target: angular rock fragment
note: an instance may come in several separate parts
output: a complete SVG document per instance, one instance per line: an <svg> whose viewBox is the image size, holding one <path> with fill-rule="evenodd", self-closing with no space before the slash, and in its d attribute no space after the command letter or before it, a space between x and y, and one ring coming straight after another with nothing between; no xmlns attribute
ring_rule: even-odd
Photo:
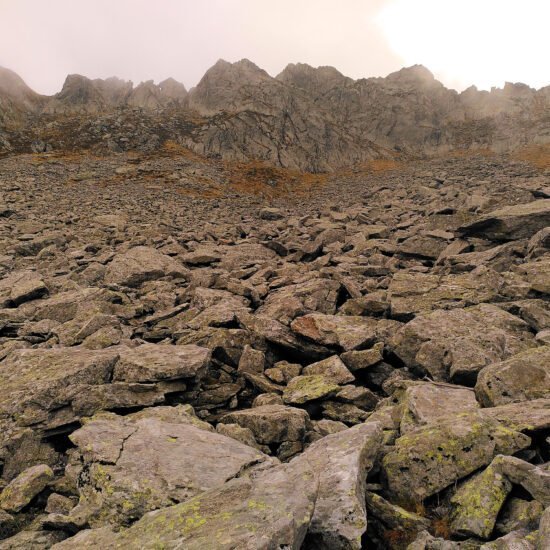
<svg viewBox="0 0 550 550"><path fill-rule="evenodd" d="M397 439L394 450L390 451L383 459L382 466L388 489L395 498L405 501L423 500L489 463L498 454L512 454L530 445L530 438L505 426L492 418L483 416L479 411L449 416L436 423L421 427Z"/></svg>
<svg viewBox="0 0 550 550"><path fill-rule="evenodd" d="M186 502L149 513L129 528L116 533L107 528L84 531L56 546L56 550L84 548L92 550L103 550L107 548L128 548L137 547L148 549L163 547L179 547L188 550L204 550L208 548L224 550L239 548L246 550L255 550L259 548L300 548L303 542L311 520L317 496L318 482L309 464L305 461L296 464L286 464L263 470L231 480L219 488L210 490Z"/></svg>
<svg viewBox="0 0 550 550"><path fill-rule="evenodd" d="M18 512L30 503L32 499L38 495L53 479L54 475L52 469L46 465L37 465L27 469L17 476L0 494L0 508L5 511L13 513Z"/></svg>
<svg viewBox="0 0 550 550"><path fill-rule="evenodd" d="M318 374L316 375L310 375L298 376L292 379L284 390L283 395L283 401L288 404L293 404L297 405L325 398L333 395L341 388L336 383L323 375Z"/></svg>
<svg viewBox="0 0 550 550"><path fill-rule="evenodd" d="M466 388L449 384L425 383L418 382L409 384L400 399L401 419L400 430L402 434L410 432L419 426L432 423L445 418L451 410L453 414L473 411L479 408L474 392L470 388Z"/></svg>
<svg viewBox="0 0 550 550"><path fill-rule="evenodd" d="M308 531L306 544L317 548L361 550L361 538L367 527L367 517L365 505L365 486L367 473L371 468L382 443L382 430L378 423L366 423L325 437L313 444L300 456L292 460L290 464L293 468L300 464L309 464L318 480L318 489L314 512Z"/></svg>
<svg viewBox="0 0 550 550"><path fill-rule="evenodd" d="M288 325L294 318L313 312L317 312L325 314L334 314L342 285L336 281L324 279L312 279L302 283L287 286L270 293L262 306L258 309L257 313L277 320Z"/></svg>
<svg viewBox="0 0 550 550"><path fill-rule="evenodd" d="M287 441L303 441L309 424L309 417L306 411L300 409L278 405L262 405L249 410L245 410L228 413L220 419L220 422L227 423L234 423L251 430L257 442L263 444L281 443Z"/></svg>
<svg viewBox="0 0 550 550"><path fill-rule="evenodd" d="M294 320L291 325L293 332L324 346L336 346L348 351L367 347L374 344L378 338L379 332L379 324L383 325L385 321L379 321L375 319L362 317L328 315L320 314L308 314Z"/></svg>
<svg viewBox="0 0 550 550"><path fill-rule="evenodd" d="M375 517L390 529L395 529L404 531L409 535L414 532L422 531L430 527L430 520L415 513L408 511L396 505L389 502L379 495L371 492L366 492L366 501L368 512Z"/></svg>
<svg viewBox="0 0 550 550"><path fill-rule="evenodd" d="M440 310L415 318L397 331L392 342L392 349L409 367L430 375L433 379L442 381L452 380L456 382L474 385L479 371L489 364L503 360L515 354L535 346L533 336L525 322L493 305L483 304L463 309L446 311Z"/></svg>
<svg viewBox="0 0 550 550"><path fill-rule="evenodd" d="M48 289L40 275L35 272L29 271L20 271L9 274L6 278L0 279L0 308L12 307L16 307L25 302L36 299L48 294Z"/></svg>
<svg viewBox="0 0 550 550"><path fill-rule="evenodd" d="M496 241L516 240L530 237L538 231L550 225L550 199L543 199L524 204L508 206L487 214L470 224L463 226L458 229L459 234L466 237L479 236Z"/></svg>
<svg viewBox="0 0 550 550"><path fill-rule="evenodd" d="M337 384L345 384L349 382L353 382L355 378L340 359L339 357L335 355L321 361L309 365L303 369L303 375L322 375L331 382Z"/></svg>
<svg viewBox="0 0 550 550"><path fill-rule="evenodd" d="M142 516L149 511L186 501L207 490L221 485L248 467L268 459L263 453L235 440L213 432L211 426L201 421L185 406L175 407L158 407L123 417L110 413L98 414L70 436L77 447L76 463L80 465L80 503L69 514L79 523L85 522L94 527L110 524L114 526L126 525Z"/></svg>
<svg viewBox="0 0 550 550"><path fill-rule="evenodd" d="M451 526L453 533L460 536L474 536L485 540L489 538L494 528L497 517L504 502L512 488L510 481L492 464L482 472L476 475L461 485L451 499L453 507Z"/></svg>
<svg viewBox="0 0 550 550"><path fill-rule="evenodd" d="M185 278L187 274L187 270L175 260L153 248L142 246L137 246L122 254L117 255L108 266L105 276L105 282L109 284L114 284L123 286L134 287L138 286L147 281L155 280L166 276L170 276L178 278Z"/></svg>
<svg viewBox="0 0 550 550"><path fill-rule="evenodd" d="M113 375L113 381L147 383L165 380L188 379L200 380L209 364L211 356L210 350L202 347L191 345L173 346L167 345L144 344L138 347L121 350L120 358L115 367Z"/></svg>
<svg viewBox="0 0 550 550"><path fill-rule="evenodd" d="M503 535L518 530L525 530L532 531L538 528L541 517L544 511L543 505L539 502L535 500L530 501L515 497L512 497L507 500L500 513L496 526L496 532Z"/></svg>
<svg viewBox="0 0 550 550"><path fill-rule="evenodd" d="M487 408L514 402L527 401L550 396L550 345L537 348L533 348L520 353L505 361L491 364L480 371L475 388L476 395L481 404Z"/></svg>

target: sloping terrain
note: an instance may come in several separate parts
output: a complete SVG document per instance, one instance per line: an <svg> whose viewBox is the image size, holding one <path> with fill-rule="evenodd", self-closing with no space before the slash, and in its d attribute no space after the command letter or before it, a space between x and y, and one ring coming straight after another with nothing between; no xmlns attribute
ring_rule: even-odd
<svg viewBox="0 0 550 550"><path fill-rule="evenodd" d="M104 155L70 148L69 134L57 127L69 150L7 156L0 161L0 549L250 549L447 549L548 548L550 544L550 184L547 149L540 146L510 155L458 153L434 160L374 159L335 173L313 174L246 158L207 158L173 140L161 121L156 147ZM136 129L163 116L158 110L135 112ZM262 87L298 77L288 70L274 83L265 74L254 72ZM67 117L68 123L88 124L87 113ZM228 87L207 98L213 111ZM333 83L341 80L332 70L319 75ZM209 124L210 115L204 112L193 124Z"/></svg>

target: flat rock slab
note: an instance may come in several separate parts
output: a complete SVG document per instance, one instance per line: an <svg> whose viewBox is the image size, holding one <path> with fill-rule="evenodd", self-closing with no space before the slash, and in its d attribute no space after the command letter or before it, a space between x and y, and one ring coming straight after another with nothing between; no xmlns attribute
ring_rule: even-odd
<svg viewBox="0 0 550 550"><path fill-rule="evenodd" d="M192 345L177 346L157 344L144 344L134 348L129 348L122 353L114 371L114 381L135 382L151 382L163 380L188 379L194 379L199 380L204 374L211 358L211 351L203 347Z"/></svg>
<svg viewBox="0 0 550 550"><path fill-rule="evenodd" d="M458 228L459 235L469 237L475 236L497 241L515 240L530 237L538 231L550 225L550 199L543 199L524 204L509 206L492 212L467 225Z"/></svg>
<svg viewBox="0 0 550 550"><path fill-rule="evenodd" d="M95 351L73 348L61 348L57 349L23 349L13 351L3 362L0 371L0 386L2 390L0 397L0 411L10 416L16 416L20 425L31 425L41 423L49 423L49 412L68 407L81 391L91 386L108 384L112 376L114 367L119 357L119 350L114 349ZM75 420L73 414L69 421Z"/></svg>
<svg viewBox="0 0 550 550"><path fill-rule="evenodd" d="M105 282L109 284L114 284L123 286L134 287L138 286L147 281L155 280L168 276L183 278L187 275L187 271L184 267L171 257L166 255L151 247L138 246L116 256L108 266L105 276Z"/></svg>
<svg viewBox="0 0 550 550"><path fill-rule="evenodd" d="M467 412L479 409L480 406L472 389L453 385L423 382L409 384L400 399L401 417L400 430L402 434L407 433L422 425L429 424L445 418L451 410L454 413Z"/></svg>
<svg viewBox="0 0 550 550"><path fill-rule="evenodd" d="M499 294L501 283L497 274L491 270L482 269L472 273L453 275L439 275L410 272L399 272L394 275L388 289L392 316L400 319L423 313L427 313L436 309L448 309L468 306L495 300Z"/></svg>
<svg viewBox="0 0 550 550"><path fill-rule="evenodd" d="M166 507L190 499L207 490L221 485L251 465L264 461L268 457L256 449L214 432L211 426L195 417L188 406L173 407L157 407L124 417L109 413L100 413L71 435L71 440L76 444L79 456L76 461L86 473L86 481L80 484L80 502L72 515L81 518L85 516L88 524L95 527L107 524L126 525L152 510Z"/></svg>
<svg viewBox="0 0 550 550"><path fill-rule="evenodd" d="M319 483L306 461L297 465L285 464L243 477L231 480L220 488L210 490L184 503L149 513L129 528L116 533L107 528L84 531L54 547L56 550L81 549L96 550L130 548L153 550L160 548L184 548L188 550L250 550L282 548L297 549L302 546L313 512Z"/></svg>
<svg viewBox="0 0 550 550"><path fill-rule="evenodd" d="M297 376L290 380L283 393L283 401L288 404L298 405L332 396L340 390L340 386L328 378L320 374L315 375Z"/></svg>
<svg viewBox="0 0 550 550"><path fill-rule="evenodd" d="M31 271L19 271L10 274L6 277L0 280L0 308L12 307L16 307L25 302L36 299L48 294L48 289L42 278L38 273Z"/></svg>
<svg viewBox="0 0 550 550"><path fill-rule="evenodd" d="M198 382L205 372L210 360L210 350L197 346L178 346L145 344L134 348L117 346L101 350L89 350L82 348L27 349L15 350L3 362L0 371L0 386L5 389L0 396L0 410L3 414L17 419L17 423L23 426L38 425L49 428L57 427L73 422L83 415L89 415L103 409L151 405L163 400L164 392L171 392L171 382L176 384L183 380L193 383ZM153 382L165 383L164 387L155 386Z"/></svg>
<svg viewBox="0 0 550 550"><path fill-rule="evenodd" d="M335 355L321 361L311 364L306 367L302 371L304 375L323 375L331 382L337 384L344 384L355 381L355 377L348 369L338 356Z"/></svg>
<svg viewBox="0 0 550 550"><path fill-rule="evenodd" d="M528 404L522 402L514 403L510 403L493 407L481 409L481 413L485 416L496 419L514 430L532 432L550 429L550 398L530 400Z"/></svg>

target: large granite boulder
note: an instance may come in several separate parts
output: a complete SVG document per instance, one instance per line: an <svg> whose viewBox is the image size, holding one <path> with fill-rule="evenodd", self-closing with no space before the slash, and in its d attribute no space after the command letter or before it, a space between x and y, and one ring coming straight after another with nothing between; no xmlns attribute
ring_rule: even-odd
<svg viewBox="0 0 550 550"><path fill-rule="evenodd" d="M487 408L508 403L550 397L550 346L529 349L518 354L505 361L489 365L480 371L475 388L476 395L480 403Z"/></svg>
<svg viewBox="0 0 550 550"><path fill-rule="evenodd" d="M452 484L491 462L497 454L512 454L529 446L531 441L529 437L508 427L494 419L483 415L479 412L450 415L438 422L421 427L397 439L394 448L383 459L382 468L387 488L395 499L401 499L406 502L419 501L437 493Z"/></svg>
<svg viewBox="0 0 550 550"><path fill-rule="evenodd" d="M296 464L286 464L266 469L261 469L231 480L218 488L211 489L184 503L151 512L130 527L117 533L105 528L84 531L55 546L56 550L80 549L101 550L108 548L138 548L149 550L161 548L184 548L188 550L229 550L234 549L251 550L275 548L300 549L307 532L316 503L318 480L306 460Z"/></svg>
<svg viewBox="0 0 550 550"><path fill-rule="evenodd" d="M488 304L481 304L476 306L448 311L440 310L417 317L398 330L392 341L392 348L408 367L429 375L435 380L444 381L450 380L474 386L479 371L489 364L498 362L535 345L533 336L527 323L495 306Z"/></svg>
<svg viewBox="0 0 550 550"><path fill-rule="evenodd" d="M367 516L365 504L365 489L366 478L382 445L382 427L377 423L364 423L325 437L310 446L305 452L290 463L293 467L302 463L309 464L318 480L318 489L315 507L307 537L307 547L328 550L338 550L342 549L357 550L362 549L361 538L367 527Z"/></svg>
<svg viewBox="0 0 550 550"><path fill-rule="evenodd" d="M80 496L80 504L70 513L75 522L96 527L108 524L115 526L126 525L138 519L147 512L188 500L207 490L221 485L252 465L260 463L269 458L254 448L214 432L210 425L199 420L188 406L150 408L127 416L119 416L112 413L100 413L85 422L84 426L69 436L77 448L70 468L72 475L77 477Z"/></svg>

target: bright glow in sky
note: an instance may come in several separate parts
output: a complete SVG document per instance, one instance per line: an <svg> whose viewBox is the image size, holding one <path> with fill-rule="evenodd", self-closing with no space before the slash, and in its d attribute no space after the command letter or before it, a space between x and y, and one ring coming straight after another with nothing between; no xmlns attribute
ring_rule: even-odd
<svg viewBox="0 0 550 550"><path fill-rule="evenodd" d="M537 88L550 84L550 0L394 0L387 3L378 16L378 20L391 47L404 60L405 66L419 63L428 67L437 77L448 85L461 89L473 83L480 89L489 89L493 86L502 86L505 81L526 83Z"/></svg>
<svg viewBox="0 0 550 550"><path fill-rule="evenodd" d="M479 87L502 86L505 81L522 81L536 88L550 83L549 55L550 51L550 0L340 0L114 0L0 0L0 65L17 71L35 91L50 94L59 91L67 74L78 73L93 78L116 76L138 83L150 79L159 81L171 76L190 87L196 84L206 70L221 57L231 62L246 57L275 76L290 62L305 62L314 66L331 65L352 78L382 76L414 63L422 63L448 86L461 89L475 83Z"/></svg>

